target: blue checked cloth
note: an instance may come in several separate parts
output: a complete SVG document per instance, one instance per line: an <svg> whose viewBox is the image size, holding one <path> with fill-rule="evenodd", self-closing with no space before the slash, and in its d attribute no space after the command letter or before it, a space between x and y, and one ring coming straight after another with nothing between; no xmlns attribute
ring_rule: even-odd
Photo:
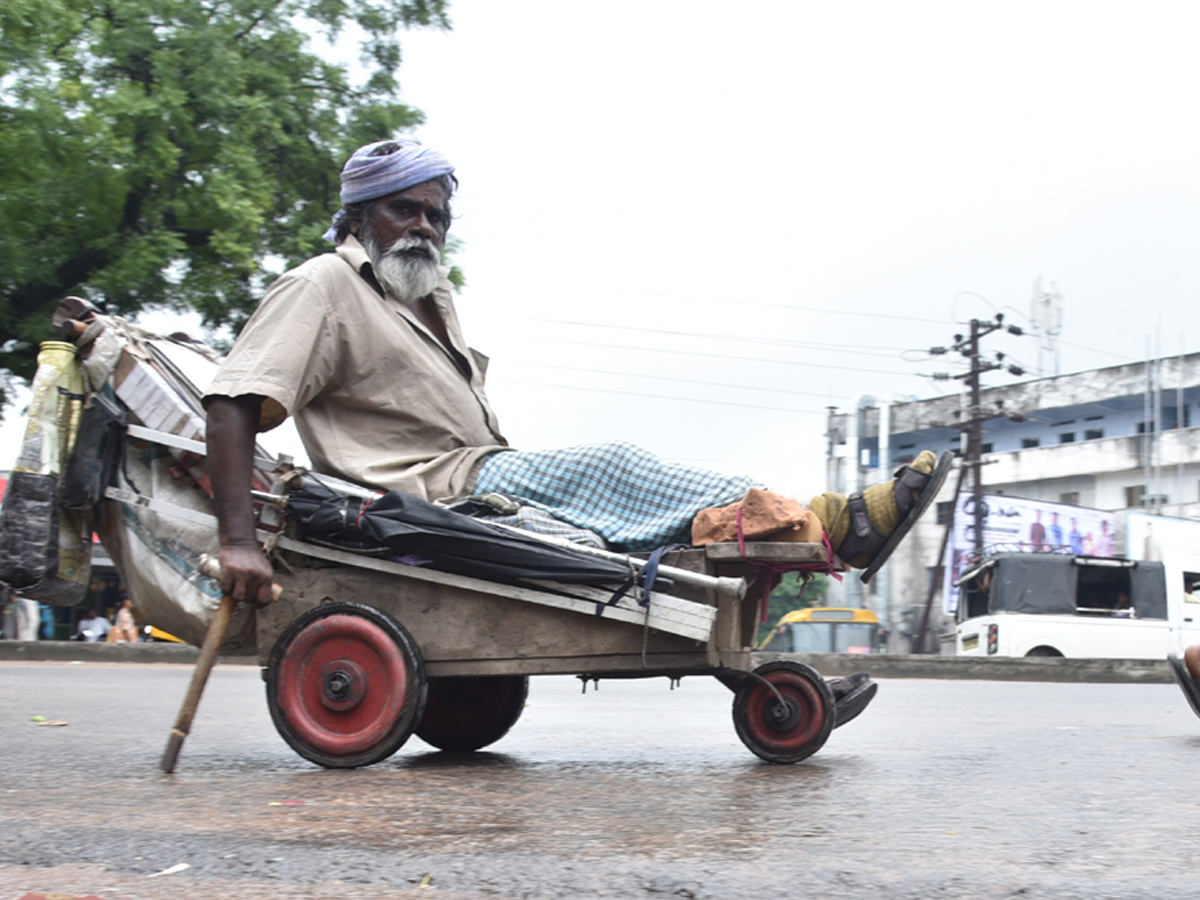
<svg viewBox="0 0 1200 900"><path fill-rule="evenodd" d="M555 451L504 451L485 458L472 491L477 494L497 493L547 512L556 519L598 534L612 549L624 552L647 550L674 543L690 543L692 518L702 509L727 505L741 499L750 487L760 486L755 480L744 476L732 477L697 468L665 462L649 452L625 442L584 445Z"/></svg>

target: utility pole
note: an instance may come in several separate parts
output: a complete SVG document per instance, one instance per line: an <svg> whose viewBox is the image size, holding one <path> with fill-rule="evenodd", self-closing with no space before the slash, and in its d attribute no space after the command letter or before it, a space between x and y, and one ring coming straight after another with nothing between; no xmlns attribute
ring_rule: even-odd
<svg viewBox="0 0 1200 900"><path fill-rule="evenodd" d="M982 556L984 545L983 537L984 513L982 482L983 425L987 419L1005 415L1013 421L1025 421L1021 413L1006 413L1001 405L994 410L984 410L982 399L982 375L1001 368L1018 377L1024 374L1022 367L1004 363L1004 353L996 352L993 359L985 359L980 349L980 340L993 332L1003 329L1013 335L1020 336L1024 332L1017 326L1004 324L1004 315L998 312L992 320L971 319L969 335L956 334L951 347L932 347L929 352L935 356L955 352L966 358L969 364L968 371L952 378L964 381L969 391L969 402L965 420L961 421L959 427L966 435L966 450L962 464L963 474L968 469L972 470L973 522L973 540L975 555ZM947 536L954 527L954 509L947 523ZM934 374L936 380L950 380L950 374Z"/></svg>
<svg viewBox="0 0 1200 900"><path fill-rule="evenodd" d="M980 350L980 339L1002 328L1011 334L1019 336L1024 332L1017 326L1003 324L1004 315L998 312L993 320L970 320L970 335L956 334L951 347L932 347L929 352L934 356L957 352L969 361L969 371L956 376L943 373L933 374L934 380L948 380L952 377L965 382L969 392L969 404L965 420L958 425L967 437L965 456L963 460L935 574L920 623L913 640L912 653L924 653L924 638L936 585L943 578L945 556L954 527L957 502L967 468L973 471L972 493L973 497L973 543L976 556L981 558L983 550L984 505L982 501L982 480L983 424L987 419L1005 415L1013 421L1025 421L1020 413L1006 414L1001 405L995 410L983 410L981 378L985 373L1004 368L1012 375L1021 376L1025 371L1018 366L1004 363L1004 354L997 352L993 359L985 360Z"/></svg>
<svg viewBox="0 0 1200 900"><path fill-rule="evenodd" d="M954 377L965 381L969 391L968 419L960 426L967 436L966 456L963 465L972 469L974 549L977 556L982 556L984 543L983 538L984 514L982 479L982 437L983 423L987 417L982 409L981 392L981 376L985 373L1002 367L1002 353L996 361L986 361L981 358L979 343L981 338L1003 327L1003 314L997 314L995 321L986 323L974 318L970 321L970 336L964 340L960 335L956 335L956 343L953 348L969 360L969 372Z"/></svg>

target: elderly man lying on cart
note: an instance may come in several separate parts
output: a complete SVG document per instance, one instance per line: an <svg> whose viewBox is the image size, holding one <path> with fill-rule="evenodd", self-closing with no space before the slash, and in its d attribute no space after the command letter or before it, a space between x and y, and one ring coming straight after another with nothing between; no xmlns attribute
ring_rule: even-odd
<svg viewBox="0 0 1200 900"><path fill-rule="evenodd" d="M407 141L381 141L356 150L341 172L343 205L326 235L336 248L287 272L273 283L206 394L210 468L220 529L221 583L233 599L263 604L269 601L272 567L258 545L249 488L255 435L293 415L315 471L445 504L472 496L503 497L513 505L505 510L517 524L597 534L607 548L631 553L689 541L696 514L738 503L757 482L664 462L627 443L593 445L548 452L523 452L508 447L484 392L485 359L470 348L461 333L446 272L438 265L451 220L450 200L457 184L452 167L438 152ZM824 540L848 566L877 569L936 493L949 467L927 451L890 482L849 498L826 492L808 505L810 540ZM874 686L861 677L832 682L842 723L862 709L874 694Z"/></svg>

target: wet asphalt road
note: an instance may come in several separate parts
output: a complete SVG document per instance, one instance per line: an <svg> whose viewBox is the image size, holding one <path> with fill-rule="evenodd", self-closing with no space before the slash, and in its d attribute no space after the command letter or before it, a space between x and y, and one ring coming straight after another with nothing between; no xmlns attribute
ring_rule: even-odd
<svg viewBox="0 0 1200 900"><path fill-rule="evenodd" d="M1200 724L1174 686L886 680L867 713L833 735L820 754L792 767L763 764L740 744L730 721L731 693L711 679L687 679L672 693L664 680L606 683L582 696L574 678L533 678L528 708L513 732L490 751L457 758L433 752L415 738L384 764L358 771L324 771L295 756L273 730L256 668L223 665L214 672L175 776L160 775L157 763L191 672L187 666L0 663L0 900L35 891L116 898L642 898L969 898L982 897L1191 898L1200 893ZM35 726L34 714L70 722L66 727ZM187 870L147 878L178 863Z"/></svg>

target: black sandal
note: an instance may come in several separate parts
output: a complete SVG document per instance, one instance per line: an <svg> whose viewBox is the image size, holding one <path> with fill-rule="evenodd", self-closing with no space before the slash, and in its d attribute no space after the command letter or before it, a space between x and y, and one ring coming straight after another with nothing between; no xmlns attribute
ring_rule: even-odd
<svg viewBox="0 0 1200 900"><path fill-rule="evenodd" d="M837 556L845 561L864 554L871 560L861 575L861 581L866 584L873 578L895 549L932 503L949 474L953 463L953 453L946 451L941 457L931 473L922 473L906 465L895 473L894 495L902 519L889 536L880 535L871 523L862 493L856 492L848 496L850 523L850 531L836 550Z"/></svg>
<svg viewBox="0 0 1200 900"><path fill-rule="evenodd" d="M878 685L870 679L869 673L860 672L846 677L829 679L828 684L835 697L835 729L844 725L861 714L877 693Z"/></svg>

